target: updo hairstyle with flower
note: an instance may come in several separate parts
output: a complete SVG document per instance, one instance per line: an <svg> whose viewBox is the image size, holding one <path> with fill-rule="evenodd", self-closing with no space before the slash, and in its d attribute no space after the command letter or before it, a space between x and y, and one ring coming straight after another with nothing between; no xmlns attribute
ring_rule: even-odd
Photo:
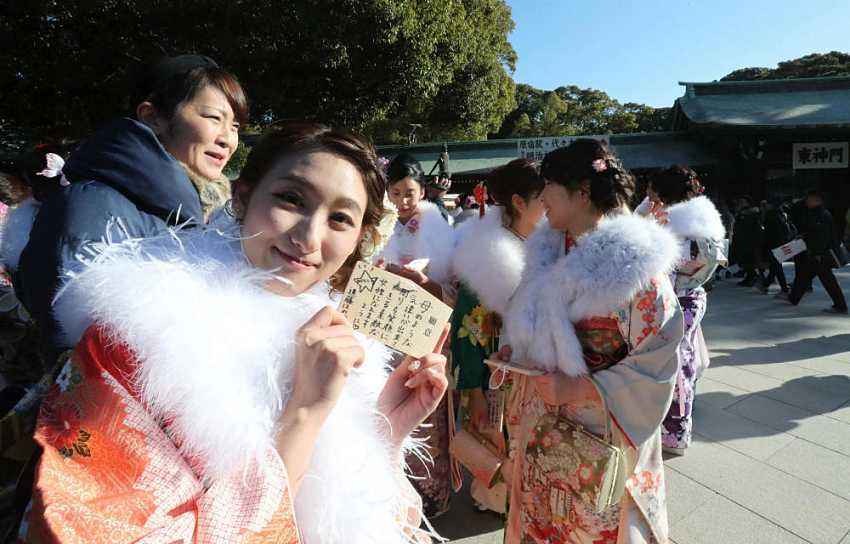
<svg viewBox="0 0 850 544"><path fill-rule="evenodd" d="M556 183L563 186L570 192L581 190L587 191L591 202L598 211L605 214L623 207L630 201L635 189L635 181L633 176L623 165L619 158L610 150L605 142L587 138L582 138L574 141L568 146L554 150L545 156L541 165L541 176L549 183Z"/></svg>
<svg viewBox="0 0 850 544"><path fill-rule="evenodd" d="M670 205L685 201L700 195L705 191L695 171L685 166L679 165L674 165L651 176L649 180L649 187L665 205Z"/></svg>

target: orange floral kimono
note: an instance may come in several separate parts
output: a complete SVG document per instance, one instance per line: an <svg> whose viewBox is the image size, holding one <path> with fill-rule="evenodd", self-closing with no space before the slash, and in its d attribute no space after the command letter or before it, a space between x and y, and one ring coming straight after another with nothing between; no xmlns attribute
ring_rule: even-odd
<svg viewBox="0 0 850 544"><path fill-rule="evenodd" d="M576 241L565 254L564 234L549 230L538 232L529 241L528 263L523 282L511 302L505 322L506 334L502 341L512 346L515 360L553 372L562 372L571 376L588 376L599 397L574 404L548 405L537 395L532 379L515 373L510 387L507 420L510 442L510 469L511 491L505 542L510 544L543 543L550 544L667 543L668 533L663 465L661 454L660 424L670 404L677 367L676 350L683 334L683 318L666 272L675 261L677 247L674 239L655 224L641 218L628 216L604 219L599 227ZM625 469L617 486L625 491L617 504L598 513L578 492L599 478L588 465L578 466L569 479L552 486L538 473L527 469L526 451L541 416L555 413L604 438L607 419L612 425L611 441L624 452ZM534 444L544 451L562 439L554 429ZM560 490L571 490L571 500L564 501Z"/></svg>
<svg viewBox="0 0 850 544"><path fill-rule="evenodd" d="M284 464L276 452L270 448L259 462L253 462L245 469L206 487L159 424L144 407L128 378L134 374L134 358L125 345L111 342L101 329L91 327L70 357L42 407L35 437L43 452L35 482L31 514L25 528L27 542L97 543L141 542L232 542L249 543L272 542L292 544L300 542Z"/></svg>
<svg viewBox="0 0 850 544"><path fill-rule="evenodd" d="M57 310L71 339L79 339L42 406L35 437L44 452L37 469L31 504L20 533L21 541L76 543L238 543L261 542L315 544L429 541L421 530L421 504L389 442L385 417L377 412L377 399L387 379L389 351L382 345L363 339L366 361L350 375L339 400L322 427L296 497L292 495L283 463L274 446L287 435L277 423L291 393L297 329L322 307L334 303L323 284L295 298L282 298L262 288L269 276L249 266L241 250L238 227L229 222L158 238L106 244L60 295ZM408 439L401 454L416 446Z"/></svg>

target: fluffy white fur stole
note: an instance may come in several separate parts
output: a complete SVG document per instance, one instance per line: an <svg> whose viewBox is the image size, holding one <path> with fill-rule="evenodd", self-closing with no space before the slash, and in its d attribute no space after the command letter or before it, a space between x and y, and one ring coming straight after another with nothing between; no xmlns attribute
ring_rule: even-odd
<svg viewBox="0 0 850 544"><path fill-rule="evenodd" d="M403 255L412 255L414 259L428 258L430 260L427 271L429 278L439 283L445 283L450 280L451 260L454 244L454 231L442 216L438 208L433 203L423 200L418 203L419 213L419 224L416 233L412 233L408 230L407 225L397 224L394 232L387 243L381 255L385 262L399 264Z"/></svg>
<svg viewBox="0 0 850 544"><path fill-rule="evenodd" d="M668 226L678 238L687 240L702 239L724 240L726 232L720 214L711 200L703 195L671 206L667 208L668 218Z"/></svg>
<svg viewBox="0 0 850 544"><path fill-rule="evenodd" d="M587 369L573 323L592 316L608 316L620 306L628 302L654 278L667 275L678 258L677 241L670 231L661 227L653 221L632 215L621 215L603 219L598 228L578 239L568 254L564 256L564 232L550 229L547 224L539 227L527 242L527 262L520 285L510 302L505 319L505 339L501 342L511 344L515 361L549 370L558 370L570 376L586 375Z"/></svg>
<svg viewBox="0 0 850 544"><path fill-rule="evenodd" d="M99 322L118 341L126 343L138 357L139 367L134 380L149 411L161 421L174 418L169 427L185 459L196 460L194 470L207 482L237 469L271 445L277 421L291 393L296 330L324 305L335 305L322 285L294 299L277 296L260 287L270 276L251 267L243 256L236 226L221 229L195 229L152 239L102 244L96 257L71 279L57 301L57 312L70 338L77 338L90 323ZM388 350L375 342L366 342L367 362L351 373L341 398L320 433L310 465L295 502L298 525L306 543L340 543L407 542L400 526L411 504L403 498L398 482L399 466L390 459L386 420L376 412L376 400L386 381ZM405 450L415 447L408 440Z"/></svg>
<svg viewBox="0 0 850 544"><path fill-rule="evenodd" d="M0 232L0 260L7 270L12 271L18 268L21 255L28 243L31 229L42 204L33 198L29 198L14 208L10 210Z"/></svg>
<svg viewBox="0 0 850 544"><path fill-rule="evenodd" d="M452 267L453 274L478 296L485 307L501 315L507 311L508 300L519 285L525 263L526 250L524 242L503 226L503 207L489 207L483 219L476 216L465 221L456 228L456 244L453 256Z"/></svg>

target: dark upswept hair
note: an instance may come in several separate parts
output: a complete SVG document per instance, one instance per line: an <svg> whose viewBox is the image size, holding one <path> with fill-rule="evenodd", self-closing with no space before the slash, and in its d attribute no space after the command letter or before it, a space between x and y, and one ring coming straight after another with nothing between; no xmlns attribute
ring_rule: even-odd
<svg viewBox="0 0 850 544"><path fill-rule="evenodd" d="M685 201L702 194L703 188L695 171L686 166L680 165L673 165L651 176L649 180L649 186L665 204L673 204Z"/></svg>
<svg viewBox="0 0 850 544"><path fill-rule="evenodd" d="M503 206L509 219L513 221L515 211L512 204L512 198L515 193L526 201L537 196L543 190L545 183L540 174L538 166L534 161L524 158L519 158L495 169L488 175L486 183L489 193L498 205Z"/></svg>
<svg viewBox="0 0 850 544"><path fill-rule="evenodd" d="M388 186L405 178L410 177L419 184L421 188L425 188L425 174L420 162L409 153L401 153L393 158L387 167L387 171L386 175L388 182Z"/></svg>
<svg viewBox="0 0 850 544"><path fill-rule="evenodd" d="M234 113L235 120L242 125L247 124L249 117L249 108L246 95L241 85L235 76L226 70L215 65L205 65L161 79L150 81L139 85L131 98L131 106L134 110L133 114L135 118L135 109L141 102L150 101L163 118L172 119L179 105L192 99L206 87L211 86L222 92L226 98Z"/></svg>
<svg viewBox="0 0 850 544"><path fill-rule="evenodd" d="M585 188L589 191L591 201L596 209L604 214L621 207L630 201L635 189L635 181L633 175L625 168L620 160L610 149L605 142L587 138L581 138L574 141L568 146L551 151L544 158L541 165L541 176L548 182L556 183L563 186L571 192Z"/></svg>
<svg viewBox="0 0 850 544"><path fill-rule="evenodd" d="M235 184L237 189L244 191L245 201L239 204L245 209L254 190L283 156L321 151L333 154L352 164L361 174L367 197L367 202L362 224L361 236L367 234L374 239L378 236L377 227L384 211L383 203L386 181L376 153L371 143L354 134L312 122L286 122L275 125L267 131L253 147ZM361 259L359 244L357 249L351 254L340 269L331 279L332 288L343 290L357 261ZM235 198L243 198L238 190L234 190Z"/></svg>

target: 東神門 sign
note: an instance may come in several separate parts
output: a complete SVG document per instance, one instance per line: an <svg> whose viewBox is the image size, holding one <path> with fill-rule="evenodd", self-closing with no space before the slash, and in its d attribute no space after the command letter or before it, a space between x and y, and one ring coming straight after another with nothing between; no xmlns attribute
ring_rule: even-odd
<svg viewBox="0 0 850 544"><path fill-rule="evenodd" d="M848 142L820 142L816 143L793 143L793 167L795 170L802 169L828 169L847 168L850 163L850 157L848 157Z"/></svg>
<svg viewBox="0 0 850 544"><path fill-rule="evenodd" d="M542 160L547 153L555 149L568 146L573 141L580 138L589 138L604 141L609 144L609 137L604 136L573 136L543 137L522 139L517 141L517 153L520 158L526 158L534 160Z"/></svg>

